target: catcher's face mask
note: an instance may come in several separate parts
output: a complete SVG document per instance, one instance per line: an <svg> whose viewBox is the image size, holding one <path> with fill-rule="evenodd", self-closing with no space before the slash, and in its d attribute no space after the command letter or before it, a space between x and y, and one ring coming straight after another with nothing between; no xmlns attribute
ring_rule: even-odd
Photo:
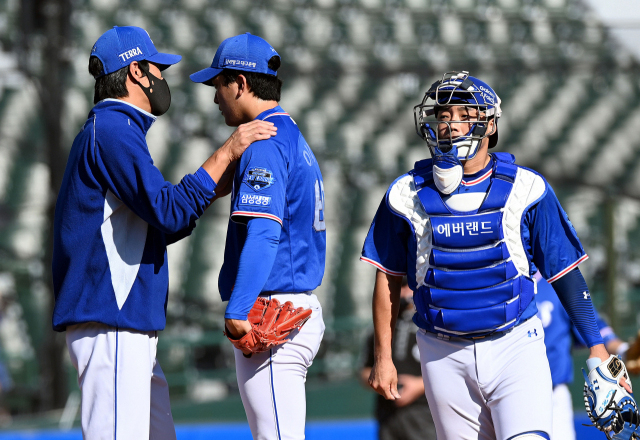
<svg viewBox="0 0 640 440"><path fill-rule="evenodd" d="M441 193L450 194L459 187L463 174L462 161L474 158L484 137L490 137L490 147L495 146L497 139L497 119L501 115L500 100L493 90L482 81L469 76L468 72L449 72L444 74L441 80L434 83L424 97L422 103L414 107L414 121L418 135L426 141L433 158L434 182ZM492 118L494 122L491 130L488 130Z"/></svg>

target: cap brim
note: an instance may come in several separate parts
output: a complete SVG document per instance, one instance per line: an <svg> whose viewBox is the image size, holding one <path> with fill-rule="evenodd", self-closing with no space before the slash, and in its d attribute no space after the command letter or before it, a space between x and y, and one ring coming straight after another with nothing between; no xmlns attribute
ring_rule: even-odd
<svg viewBox="0 0 640 440"><path fill-rule="evenodd" d="M182 60L182 56L173 54L161 53L159 52L145 59L152 63L159 65L164 66L163 70L172 65L176 64Z"/></svg>
<svg viewBox="0 0 640 440"><path fill-rule="evenodd" d="M191 80L196 83L204 83L212 79L220 73L224 69L218 69L210 67L197 72L190 75Z"/></svg>

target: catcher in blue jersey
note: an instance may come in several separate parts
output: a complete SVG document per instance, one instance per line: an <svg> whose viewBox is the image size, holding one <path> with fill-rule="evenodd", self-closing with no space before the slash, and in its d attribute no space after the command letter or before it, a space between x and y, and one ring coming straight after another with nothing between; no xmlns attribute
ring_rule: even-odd
<svg viewBox="0 0 640 440"><path fill-rule="evenodd" d="M615 438L629 439L637 426L637 411L624 365L617 357L609 356L599 332L588 289L577 265L588 259L574 229L549 184L538 173L515 164L515 158L508 153L488 153L498 142L498 120L501 116L500 99L490 86L466 72L448 72L432 85L414 111L417 134L427 142L432 158L417 162L414 169L394 181L383 198L365 241L361 259L377 267L373 304L375 336L375 362L368 383L387 399L399 399L396 370L391 359L391 345L402 276L406 273L416 307L414 321L420 328L417 337L425 388L439 440L468 439L535 440L552 438L552 382L545 351L543 326L536 316L535 282L532 276L538 271L551 283L576 327L591 351L587 361L590 410L594 424Z"/></svg>
<svg viewBox="0 0 640 440"><path fill-rule="evenodd" d="M225 316L226 334L235 347L235 359L238 384L249 424L254 438L263 440L304 439L306 410L305 383L307 371L318 351L325 330L321 306L313 290L320 285L324 273L326 238L324 215L324 187L318 162L293 119L278 104L282 82L276 75L281 62L278 53L262 38L247 33L226 39L217 50L210 67L191 75L191 80L215 87L215 99L227 125L235 126L255 120L273 122L279 133L268 142L257 142L243 154L235 170L224 260L219 279L219 289L223 301L228 301Z"/></svg>

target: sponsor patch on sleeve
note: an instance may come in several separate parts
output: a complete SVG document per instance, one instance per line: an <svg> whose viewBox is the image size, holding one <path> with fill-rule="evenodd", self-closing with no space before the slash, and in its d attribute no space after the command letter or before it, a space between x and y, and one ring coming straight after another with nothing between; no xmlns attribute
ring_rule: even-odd
<svg viewBox="0 0 640 440"><path fill-rule="evenodd" d="M240 193L240 198L239 205L265 206L269 206L271 202L271 196L265 196L256 194Z"/></svg>

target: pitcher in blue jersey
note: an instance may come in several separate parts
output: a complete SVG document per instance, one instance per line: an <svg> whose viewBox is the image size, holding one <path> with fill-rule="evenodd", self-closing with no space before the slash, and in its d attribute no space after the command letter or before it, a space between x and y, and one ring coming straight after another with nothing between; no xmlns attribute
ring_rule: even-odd
<svg viewBox="0 0 640 440"><path fill-rule="evenodd" d="M197 221L216 197L224 195L224 175L232 172L235 161L253 140L268 138L277 131L271 124L252 123L241 127L193 174L187 174L176 186L166 181L154 165L146 141L147 132L158 117L168 110L171 100L170 91L161 71L180 61L181 56L158 52L146 31L137 27L115 27L102 35L93 46L89 58L89 71L95 78L94 106L72 145L56 205L52 270L55 301L53 329L65 332L70 358L77 371L82 397L81 419L84 439L175 439L167 382L156 359L157 332L165 328L168 290L167 246L190 235Z"/></svg>
<svg viewBox="0 0 640 440"><path fill-rule="evenodd" d="M295 307L312 308L312 314L308 322L284 344L269 351L247 357L234 347L238 384L253 437L266 440L303 439L306 413L305 382L307 371L317 353L324 331L321 306L312 291L320 285L324 272L326 239L324 215L324 188L321 173L316 159L293 119L279 106L281 82L277 76L280 60L278 53L262 38L247 33L224 40L216 52L211 67L191 75L191 80L216 87L215 99L228 125L234 126L254 120L272 121L278 129L277 136L249 147L237 164L233 184L230 219L228 227L224 261L219 278L219 288L223 301L228 301L225 316L226 330L235 338L240 338L252 328L246 318L258 296L277 298L280 302L291 301Z"/></svg>
<svg viewBox="0 0 640 440"><path fill-rule="evenodd" d="M388 399L398 399L396 370L391 360L391 343L402 275L407 274L416 307L414 322L420 327L418 338L425 389L440 440L467 439L549 439L552 434L552 383L544 346L544 331L536 312L534 273L539 270L553 285L573 321L591 350L590 370L609 359L597 326L587 287L577 266L587 258L573 228L550 186L540 174L515 164L515 157L506 153L487 153L498 142L498 120L501 115L500 99L490 86L465 72L449 72L432 85L414 111L416 130L428 145L432 158L417 162L413 170L393 181L382 201L365 241L361 259L377 267L373 306L376 347L375 362L369 381L373 388Z"/></svg>

